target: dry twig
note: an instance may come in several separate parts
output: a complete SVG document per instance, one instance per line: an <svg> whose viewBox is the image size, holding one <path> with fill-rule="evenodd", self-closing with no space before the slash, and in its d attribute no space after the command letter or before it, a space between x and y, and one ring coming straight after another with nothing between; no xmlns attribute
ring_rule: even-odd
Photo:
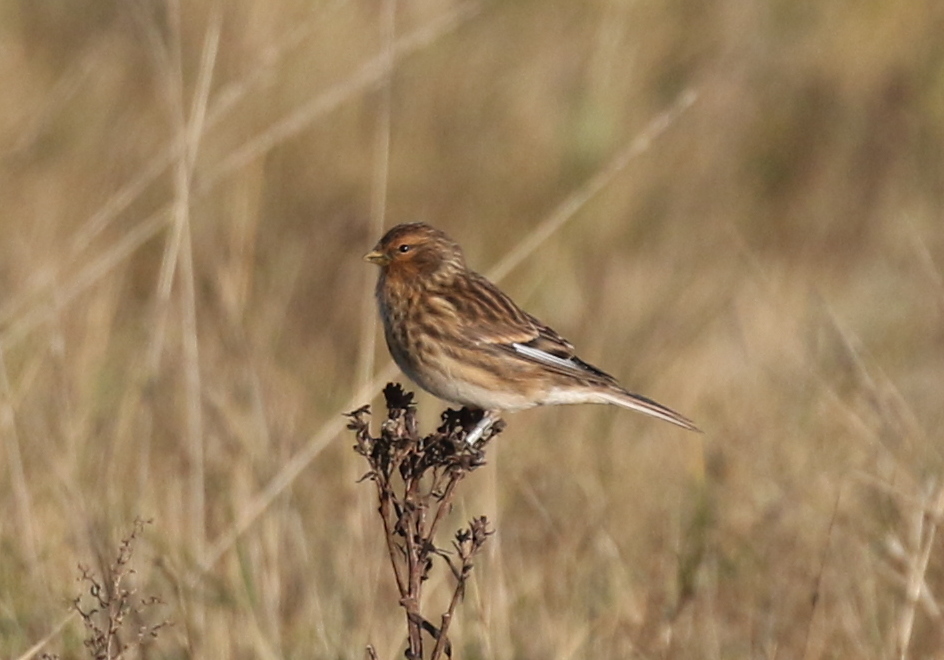
<svg viewBox="0 0 944 660"><path fill-rule="evenodd" d="M473 566L473 560L491 533L485 516L475 519L455 534L451 552L436 547L434 540L439 525L451 509L457 486L472 471L484 464L484 450L490 440L505 426L499 420L474 446L466 443L466 436L479 420L481 413L467 409L444 411L439 429L423 438L418 436L413 395L396 384L388 384L384 391L388 413L379 437L372 437L369 427L369 405L348 414L349 427L356 435L355 450L367 459L371 470L363 477L375 483L387 549L400 597L400 605L405 609L408 635L407 659L423 660L424 631L435 640L429 659L453 656L447 633ZM421 614L420 607L423 585L433 566L433 556L443 557L457 583L448 607L437 627Z"/></svg>

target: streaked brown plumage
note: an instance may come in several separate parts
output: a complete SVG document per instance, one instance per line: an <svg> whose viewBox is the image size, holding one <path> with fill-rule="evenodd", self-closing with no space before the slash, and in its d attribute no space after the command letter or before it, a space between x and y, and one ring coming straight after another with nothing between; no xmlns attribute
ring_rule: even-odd
<svg viewBox="0 0 944 660"><path fill-rule="evenodd" d="M365 259L381 266L376 295L389 351L403 372L425 390L444 400L487 411L482 423L473 434L472 442L497 416L497 412L519 410L539 405L575 403L610 403L639 411L692 430L698 430L690 420L663 405L623 389L613 377L577 357L573 346L555 331L521 309L492 283L466 266L460 246L441 231L423 223L401 224L389 230Z"/></svg>

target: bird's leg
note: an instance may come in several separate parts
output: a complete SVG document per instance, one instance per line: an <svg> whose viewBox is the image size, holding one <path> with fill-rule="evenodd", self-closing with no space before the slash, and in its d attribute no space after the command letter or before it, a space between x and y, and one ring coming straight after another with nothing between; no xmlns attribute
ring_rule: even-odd
<svg viewBox="0 0 944 660"><path fill-rule="evenodd" d="M499 418L499 412L491 410L485 410L481 419L466 437L466 442L471 446L475 444L483 435Z"/></svg>

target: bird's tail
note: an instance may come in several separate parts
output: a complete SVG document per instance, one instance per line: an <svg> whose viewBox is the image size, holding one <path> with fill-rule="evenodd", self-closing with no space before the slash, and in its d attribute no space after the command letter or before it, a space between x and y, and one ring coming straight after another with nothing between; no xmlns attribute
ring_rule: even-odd
<svg viewBox="0 0 944 660"><path fill-rule="evenodd" d="M670 422L688 430L701 432L699 428L689 419L673 410L646 397L620 389L614 388L607 392L599 393L606 402L630 409Z"/></svg>

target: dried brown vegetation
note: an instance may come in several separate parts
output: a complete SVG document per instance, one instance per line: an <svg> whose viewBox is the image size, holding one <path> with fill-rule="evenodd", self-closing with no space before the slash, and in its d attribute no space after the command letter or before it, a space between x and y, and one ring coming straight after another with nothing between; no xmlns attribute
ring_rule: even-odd
<svg viewBox="0 0 944 660"><path fill-rule="evenodd" d="M349 428L354 431L357 439L355 450L367 460L370 470L365 476L376 486L382 530L399 595L399 604L405 609L408 641L406 657L415 660L453 657L448 634L457 606L462 599L473 567L473 560L491 533L486 516L476 517L464 528L455 533L451 552L436 545L436 534L442 522L452 509L457 489L467 475L484 464L484 453L489 442L504 426L504 422L495 423L473 446L467 442L467 435L481 416L466 409L444 411L442 424L435 433L422 437L418 433L413 395L394 383L383 389L388 413L379 437L372 437L369 426L369 405L349 414ZM435 557L442 557L456 581L448 606L437 627L422 614L423 587L429 576ZM424 632L433 638L431 653L424 655Z"/></svg>
<svg viewBox="0 0 944 660"><path fill-rule="evenodd" d="M168 620L155 620L155 610L164 603L158 596L141 594L134 584L135 570L132 565L135 546L148 522L136 518L131 532L121 540L114 560L101 567L101 573L84 564L79 564L80 582L84 590L72 600L72 610L82 622L84 629L83 642L87 656L95 660L122 660L143 655L142 650L157 639L162 630L173 624ZM45 660L62 660L58 654L44 652L41 657Z"/></svg>

